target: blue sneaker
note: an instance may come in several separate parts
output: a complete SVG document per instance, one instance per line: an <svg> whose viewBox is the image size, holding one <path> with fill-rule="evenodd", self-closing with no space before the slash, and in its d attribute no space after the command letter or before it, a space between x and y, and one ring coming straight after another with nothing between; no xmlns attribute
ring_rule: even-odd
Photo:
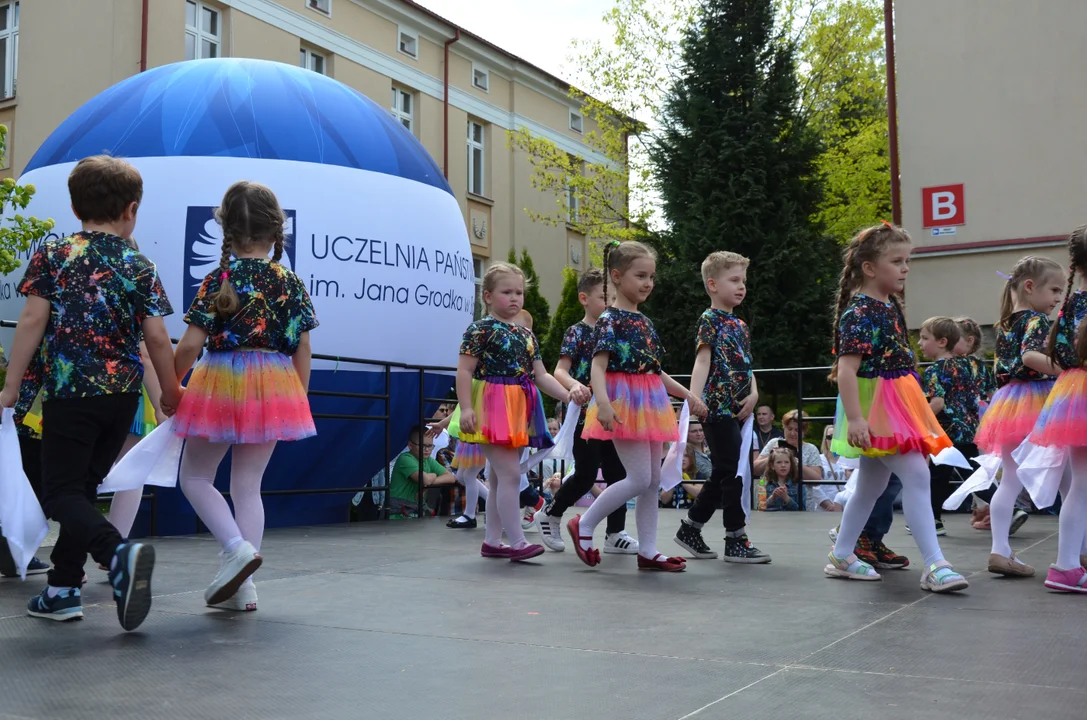
<svg viewBox="0 0 1087 720"><path fill-rule="evenodd" d="M26 572L27 575L36 575L45 573L49 571L51 566L35 557L29 562ZM19 578L19 573L13 562L9 568L0 564L0 577L9 578Z"/></svg>
<svg viewBox="0 0 1087 720"><path fill-rule="evenodd" d="M80 590L76 588L68 588L51 599L48 595L48 589L43 590L41 594L32 598L28 604L28 614L33 617L41 618L64 622L83 618Z"/></svg>
<svg viewBox="0 0 1087 720"><path fill-rule="evenodd" d="M109 574L109 581L113 589L117 607L118 620L125 631L135 630L146 618L150 610L152 602L151 580L155 559L155 553L152 546L139 543L126 543L118 546L115 555L116 564Z"/></svg>

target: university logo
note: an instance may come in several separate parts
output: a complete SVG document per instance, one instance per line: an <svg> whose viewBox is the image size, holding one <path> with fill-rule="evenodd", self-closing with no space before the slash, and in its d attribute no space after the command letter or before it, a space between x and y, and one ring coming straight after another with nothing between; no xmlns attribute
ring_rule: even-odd
<svg viewBox="0 0 1087 720"><path fill-rule="evenodd" d="M187 311L204 279L219 267L222 249L222 229L214 217L215 207L199 206L189 206L187 212L184 245L184 266L183 307ZM296 214L295 210L283 209L287 219L284 229L285 249L282 263L294 271L296 254L294 238Z"/></svg>

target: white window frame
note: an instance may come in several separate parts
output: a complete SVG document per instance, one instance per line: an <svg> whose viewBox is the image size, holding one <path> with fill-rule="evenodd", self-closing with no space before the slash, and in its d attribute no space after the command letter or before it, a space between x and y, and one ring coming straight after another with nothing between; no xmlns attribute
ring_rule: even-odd
<svg viewBox="0 0 1087 720"><path fill-rule="evenodd" d="M414 119L414 111L416 107L416 98L414 92L406 88L396 85L392 85L392 102L391 113L395 119L403 125L410 132L414 134L415 130ZM403 111L401 101L403 96L410 98L410 111Z"/></svg>
<svg viewBox="0 0 1087 720"><path fill-rule="evenodd" d="M571 130L582 135L584 131L584 115L571 109L570 113L569 124Z"/></svg>
<svg viewBox="0 0 1087 720"><path fill-rule="evenodd" d="M483 292L483 277L486 271L486 259L479 257L473 257L473 267L475 276L474 280L475 288L475 303L474 320L480 319L483 315L484 309L482 296Z"/></svg>
<svg viewBox="0 0 1087 720"><path fill-rule="evenodd" d="M19 29L19 1L0 3L0 11L8 15L7 29L0 31L0 39L8 40L5 50L5 69L4 76L0 79L3 83L1 97L5 99L15 97L17 89L18 51ZM5 163L4 168L8 168Z"/></svg>
<svg viewBox="0 0 1087 720"><path fill-rule="evenodd" d="M311 10L319 13L327 17L331 17L331 0L304 0L306 7Z"/></svg>
<svg viewBox="0 0 1087 720"><path fill-rule="evenodd" d="M486 128L484 124L469 118L467 126L467 158L468 162L467 177L467 191L475 196L485 197L486 188L485 184L486 174ZM480 155L478 184L474 168L473 153L478 150ZM473 127L480 127L480 141L475 141L473 137Z"/></svg>
<svg viewBox="0 0 1087 720"><path fill-rule="evenodd" d="M489 94L489 70L483 67L478 66L473 63L472 66L472 86L476 89ZM483 76L482 84L477 81L477 76Z"/></svg>
<svg viewBox="0 0 1087 720"><path fill-rule="evenodd" d="M193 5L196 10L196 26L189 26L186 19L185 34L194 38L194 57L185 59L208 59L201 56L202 44L205 40L215 45L218 53L213 57L219 58L223 57L223 13L221 9L200 0L186 0L187 5ZM218 35L213 35L203 31L200 25L204 9L213 12L217 17Z"/></svg>
<svg viewBox="0 0 1087 720"><path fill-rule="evenodd" d="M580 198L576 191L575 187L568 180L566 188L566 198L567 222L575 224L579 221L580 203Z"/></svg>
<svg viewBox="0 0 1087 720"><path fill-rule="evenodd" d="M328 56L323 53L314 50L304 46L300 48L300 66L305 69L327 76L328 62ZM314 59L320 59L321 70L318 70L312 67Z"/></svg>
<svg viewBox="0 0 1087 720"><path fill-rule="evenodd" d="M402 54L417 60L419 55L419 38L418 33L405 28L398 26L397 43L397 50ZM405 36L411 40L414 48L414 53L406 51L403 47L403 41Z"/></svg>

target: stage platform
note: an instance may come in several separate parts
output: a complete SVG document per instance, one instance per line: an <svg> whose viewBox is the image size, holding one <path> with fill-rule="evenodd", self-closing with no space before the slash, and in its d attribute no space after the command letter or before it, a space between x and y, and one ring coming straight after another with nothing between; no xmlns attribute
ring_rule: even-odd
<svg viewBox="0 0 1087 720"><path fill-rule="evenodd" d="M153 612L137 633L121 632L104 574L88 563L84 621L65 624L28 618L24 603L45 581L0 580L0 718L260 719L343 718L473 720L810 719L847 720L983 719L1082 720L1087 713L1087 597L1050 594L1042 585L1044 570L1056 555L1056 518L1034 516L1012 540L1017 553L1041 572L1034 580L1006 580L985 574L990 536L970 528L967 515L949 516L944 551L972 581L968 592L938 597L919 590L920 570L888 571L880 584L827 579L822 572L833 514L760 514L751 525L753 539L774 557L771 566L725 565L721 560L692 561L683 575L637 572L634 557L607 555L597 569L584 568L571 550L519 565L478 556L483 531L449 531L442 518L274 530L264 538L265 565L257 576L260 611L240 614L204 608L201 593L218 568L217 547L208 535L155 540L158 559ZM661 550L679 551L671 541L681 512L666 510L660 514ZM917 561L916 549L898 514L889 545ZM705 537L719 551L723 534L716 525Z"/></svg>

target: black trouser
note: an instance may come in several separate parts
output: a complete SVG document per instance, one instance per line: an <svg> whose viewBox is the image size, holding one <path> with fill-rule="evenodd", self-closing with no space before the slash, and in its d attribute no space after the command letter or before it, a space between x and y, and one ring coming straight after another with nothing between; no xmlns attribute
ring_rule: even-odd
<svg viewBox="0 0 1087 720"><path fill-rule="evenodd" d="M939 521L942 517L942 505L952 493L951 484L957 477L962 480L966 480L965 476L958 474L965 471L950 465L942 465L930 464L930 482L931 500L934 516ZM979 455L979 451L975 443L954 443L954 447L960 451L968 460L972 460Z"/></svg>
<svg viewBox="0 0 1087 720"><path fill-rule="evenodd" d="M732 418L719 421L704 422L703 426L713 468L710 479L704 483L688 514L688 519L699 524L708 522L719 504L723 509L722 513L725 530L731 532L745 528L746 519L742 504L743 482L737 475L738 462L742 443L740 423Z"/></svg>
<svg viewBox="0 0 1087 720"><path fill-rule="evenodd" d="M609 486L625 478L626 473L611 441L587 440L582 438L583 424L579 424L576 429L573 448L574 462L574 473L555 494L551 508L551 515L560 516L582 497L591 490L597 480L598 471L602 470L604 481ZM625 530L625 521L627 508L625 503L607 517L606 534L612 534Z"/></svg>
<svg viewBox="0 0 1087 720"><path fill-rule="evenodd" d="M95 507L98 486L109 472L125 441L139 402L139 393L129 393L69 399L50 400L43 403L42 482L44 493L43 511L62 527L51 557L54 568L49 573L49 584L56 587L80 587L88 551L98 563L108 567L122 538L118 532Z"/></svg>

